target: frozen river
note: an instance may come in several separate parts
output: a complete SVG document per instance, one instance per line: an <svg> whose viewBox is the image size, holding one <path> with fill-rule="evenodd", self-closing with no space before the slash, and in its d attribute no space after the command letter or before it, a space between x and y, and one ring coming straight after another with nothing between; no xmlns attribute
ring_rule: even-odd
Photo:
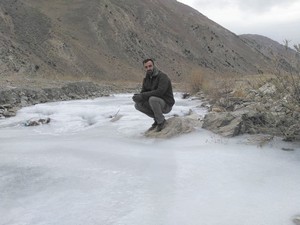
<svg viewBox="0 0 300 225"><path fill-rule="evenodd" d="M135 110L129 93L95 99L41 104L21 109L16 117L0 120L0 225L293 225L292 217L300 213L300 151L299 146L282 142L276 139L261 148L248 142L246 136L229 139L224 138L201 129L189 134L166 140L145 138L142 133L152 124L152 120ZM205 110L197 107L201 103L197 100L183 100L177 93L175 106L169 117L175 114L184 115L191 109L204 116ZM51 122L45 125L27 128L23 125L28 119L51 117ZM111 122L111 117L117 114L122 116L117 122ZM282 147L293 149L293 151L283 151Z"/></svg>

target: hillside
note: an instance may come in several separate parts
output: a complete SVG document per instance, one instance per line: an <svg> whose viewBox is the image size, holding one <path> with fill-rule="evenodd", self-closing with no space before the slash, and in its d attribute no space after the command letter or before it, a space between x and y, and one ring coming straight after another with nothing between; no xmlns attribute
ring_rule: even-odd
<svg viewBox="0 0 300 225"><path fill-rule="evenodd" d="M276 69L280 71L293 72L291 73L299 72L300 64L300 55L290 48L287 48L281 44L269 38L259 35L249 34L240 35L240 37L245 41L247 45L254 49L255 49L266 57L269 61L278 60L278 63L275 63Z"/></svg>
<svg viewBox="0 0 300 225"><path fill-rule="evenodd" d="M261 42L257 42L257 37L251 36L238 36L217 24L195 10L175 0L153 0L149 1L127 0L54 0L50 1L42 0L0 0L0 74L7 77L14 75L20 77L62 79L67 77L96 79L101 80L140 80L142 71L141 60L150 57L155 59L158 65L176 81L183 80L193 69L202 70L208 70L218 73L252 74L273 72L280 61L285 65L279 67L282 72L296 71L296 66L299 61L295 61L294 50L285 51L283 46L267 38L260 38ZM270 48L270 43L275 46L276 50Z"/></svg>

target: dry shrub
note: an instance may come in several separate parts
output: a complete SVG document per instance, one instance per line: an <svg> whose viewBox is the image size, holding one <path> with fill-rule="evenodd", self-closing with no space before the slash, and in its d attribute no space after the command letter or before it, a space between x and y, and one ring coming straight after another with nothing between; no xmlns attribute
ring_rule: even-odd
<svg viewBox="0 0 300 225"><path fill-rule="evenodd" d="M274 79L274 82L273 82L277 89L279 93L284 96L290 96L295 103L299 105L300 103L300 76L298 75L293 74L290 74L286 75L276 75L276 79Z"/></svg>
<svg viewBox="0 0 300 225"><path fill-rule="evenodd" d="M250 88L256 90L263 86L263 85L267 83L272 82L272 81L275 77L275 75L271 74L257 74L255 75L249 75L244 77L245 84L246 82L247 84L247 88Z"/></svg>
<svg viewBox="0 0 300 225"><path fill-rule="evenodd" d="M293 58L290 59L288 63L291 65L286 68L288 70L282 71L281 69L282 67L286 67L286 63L285 63L280 56L275 57L276 63L276 67L274 68L275 80L275 84L278 90L286 96L290 96L293 100L299 107L300 103L300 51L300 44L296 45L294 45L296 52ZM289 41L285 40L285 45L287 51L288 47Z"/></svg>
<svg viewBox="0 0 300 225"><path fill-rule="evenodd" d="M245 94L241 87L237 85L239 85L240 76L237 76L225 74L218 74L206 72L204 72L200 70L194 70L189 78L190 92L192 93L196 93L200 91L202 91L209 96L212 101L216 101L221 98L221 97L226 98L231 94L233 94L237 96L244 96Z"/></svg>
<svg viewBox="0 0 300 225"><path fill-rule="evenodd" d="M204 83L205 82L207 82L207 78L205 78L206 74L201 71L193 70L189 78L188 85L189 83L189 91L192 93L196 93L203 89Z"/></svg>
<svg viewBox="0 0 300 225"><path fill-rule="evenodd" d="M204 70L193 70L188 78L189 90L192 93L196 93L200 91L202 91L206 93L212 92L212 91L216 85L215 82L216 84L217 78L216 80L216 75L208 72L202 71Z"/></svg>
<svg viewBox="0 0 300 225"><path fill-rule="evenodd" d="M247 95L247 91L246 93L245 89L239 88L233 92L233 96L239 98L245 98Z"/></svg>

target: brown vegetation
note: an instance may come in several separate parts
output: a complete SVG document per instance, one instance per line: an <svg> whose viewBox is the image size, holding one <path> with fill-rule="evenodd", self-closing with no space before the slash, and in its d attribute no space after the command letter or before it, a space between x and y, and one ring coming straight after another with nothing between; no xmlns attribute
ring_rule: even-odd
<svg viewBox="0 0 300 225"><path fill-rule="evenodd" d="M259 133L264 133L281 136L287 141L300 140L300 77L299 72L291 69L289 73L283 73L277 68L281 66L279 60L273 74L261 74L244 76L234 75L220 75L205 73L201 71L193 71L190 78L190 91L193 93L201 91L205 93L209 98L212 106L211 110L215 112L234 111L242 108L244 110L254 110L262 116L251 123L252 129L247 129ZM299 50L294 57L299 57Z"/></svg>

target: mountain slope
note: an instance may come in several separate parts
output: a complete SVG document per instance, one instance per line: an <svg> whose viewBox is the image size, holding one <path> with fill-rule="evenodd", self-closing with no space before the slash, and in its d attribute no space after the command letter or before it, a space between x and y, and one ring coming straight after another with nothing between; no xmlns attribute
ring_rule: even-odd
<svg viewBox="0 0 300 225"><path fill-rule="evenodd" d="M243 34L245 35L240 35L240 36L245 43L252 48L259 52L266 57L270 61L276 61L275 65L278 70L294 73L297 73L300 67L300 55L298 54L293 50L284 46L273 40L269 38L260 35L250 34Z"/></svg>
<svg viewBox="0 0 300 225"><path fill-rule="evenodd" d="M174 80L181 80L193 69L207 69L219 73L255 74L265 72L272 72L276 62L267 52L262 52L243 37L239 37L210 20L197 11L174 0L153 0L149 1L129 0L54 0L50 1L42 0L0 0L0 43L2 47L0 51L1 73L6 74L16 73L20 75L40 76L45 77L51 75L60 78L65 76L90 77L102 80L136 80L140 78L142 71L141 59L150 57L155 58L159 67L169 74ZM289 55L284 55L285 61L289 64ZM287 67L292 68L293 64Z"/></svg>

